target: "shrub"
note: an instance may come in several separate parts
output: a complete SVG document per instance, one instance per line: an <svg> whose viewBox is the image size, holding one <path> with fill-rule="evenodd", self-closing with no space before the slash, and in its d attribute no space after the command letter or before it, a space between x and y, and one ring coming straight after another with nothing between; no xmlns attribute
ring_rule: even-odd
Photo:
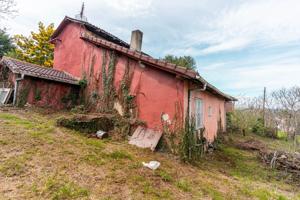
<svg viewBox="0 0 300 200"><path fill-rule="evenodd" d="M256 121L256 122L252 128L252 132L259 135L263 135L265 134L265 130L264 123L262 118L258 118Z"/></svg>
<svg viewBox="0 0 300 200"><path fill-rule="evenodd" d="M200 130L200 133L196 131L195 126L195 120L193 119L190 120L186 119L185 122L185 126L183 130L183 134L180 146L180 150L179 154L182 161L187 162L193 162L199 160L203 154L205 150L206 140L204 136L203 137L204 129L204 128Z"/></svg>

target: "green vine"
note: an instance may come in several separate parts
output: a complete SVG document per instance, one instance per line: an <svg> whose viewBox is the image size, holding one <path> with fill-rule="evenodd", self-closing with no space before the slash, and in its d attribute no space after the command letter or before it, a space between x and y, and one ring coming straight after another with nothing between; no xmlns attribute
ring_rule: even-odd
<svg viewBox="0 0 300 200"><path fill-rule="evenodd" d="M25 104L27 103L28 96L30 91L30 87L28 86L26 86L19 91L19 92L17 104L18 107L22 107L26 105Z"/></svg>
<svg viewBox="0 0 300 200"><path fill-rule="evenodd" d="M130 109L136 108L135 107L134 99L135 97L136 96L130 95L130 89L132 78L133 73L130 73L130 68L129 59L126 65L124 74L121 82L120 89L120 93L119 97L124 110L125 116L125 117L129 118L131 117L130 113Z"/></svg>
<svg viewBox="0 0 300 200"><path fill-rule="evenodd" d="M34 95L35 101L40 101L42 99L41 96L41 90L38 88L36 88L35 91L35 97Z"/></svg>
<svg viewBox="0 0 300 200"><path fill-rule="evenodd" d="M185 123L183 135L180 147L180 157L184 162L188 162L192 163L199 160L205 152L206 140L203 134L205 130L205 128L203 128L198 131L195 128L195 122L194 118L188 119L188 116L185 122Z"/></svg>
<svg viewBox="0 0 300 200"><path fill-rule="evenodd" d="M81 89L85 89L87 86L87 80L85 75L83 78L84 79L79 80L79 82L78 83Z"/></svg>
<svg viewBox="0 0 300 200"><path fill-rule="evenodd" d="M167 121L163 121L163 129L164 133L163 135L163 139L161 143L163 150L168 150L172 153L179 156L182 161L186 162L193 163L199 160L203 155L205 151L207 146L207 142L204 134L205 128L199 129L201 130L196 130L195 125L195 118L190 118L187 113L184 123L183 120L182 113L180 109L181 107L179 103L175 103L175 115L171 123Z"/></svg>
<svg viewBox="0 0 300 200"><path fill-rule="evenodd" d="M103 111L107 112L111 112L113 109L114 101L116 94L114 86L114 77L116 65L116 55L114 51L111 51L110 54L110 59L107 70L106 68L106 64L107 60L106 55L107 57L105 50L103 53L102 76L103 78L103 101L104 105L103 107Z"/></svg>
<svg viewBox="0 0 300 200"><path fill-rule="evenodd" d="M75 107L73 106L77 105L78 95L78 91L74 88L72 88L69 92L69 93L65 95L61 98L61 102L64 104L68 107Z"/></svg>

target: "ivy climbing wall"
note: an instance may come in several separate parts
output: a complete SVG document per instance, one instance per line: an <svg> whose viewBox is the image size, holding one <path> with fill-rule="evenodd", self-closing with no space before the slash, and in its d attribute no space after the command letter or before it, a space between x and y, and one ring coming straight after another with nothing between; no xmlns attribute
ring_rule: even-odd
<svg viewBox="0 0 300 200"><path fill-rule="evenodd" d="M163 130L165 126L171 126L172 130L184 125L183 124L188 105L187 98L188 100L187 92L189 88L187 81L172 74L129 58L113 50L100 47L81 39L81 33L88 32L85 28L74 23L69 23L64 29L58 37L58 41L55 45L54 60L54 68L65 71L81 79L81 90L80 95L81 103L91 112L117 112L127 118L144 121L149 128L158 129ZM207 94L203 91L204 96L200 96L206 103L210 101L216 115L210 118L205 118L204 122L208 138L212 141L218 131L218 127L219 121L224 126L225 121L224 100L220 99L216 96ZM205 108L203 113L207 114L209 108Z"/></svg>
<svg viewBox="0 0 300 200"><path fill-rule="evenodd" d="M65 109L69 109L77 105L78 103L79 87L61 83L34 78L25 76L24 80L20 81L17 98L17 105L22 107L27 103L33 105L41 107L54 109L57 110Z"/></svg>
<svg viewBox="0 0 300 200"><path fill-rule="evenodd" d="M176 114L176 105L182 106L184 97L183 92L183 80L177 78L171 74L152 67L143 65L136 60L130 59L111 50L99 47L85 41L80 38L81 32L86 31L81 27L75 24L68 24L58 38L62 42L56 43L55 50L54 68L65 71L81 79L82 85L81 95L83 104L87 107L90 112L118 112L127 118L136 119L146 122L148 127L156 129L162 129L162 115L167 116L171 122Z"/></svg>

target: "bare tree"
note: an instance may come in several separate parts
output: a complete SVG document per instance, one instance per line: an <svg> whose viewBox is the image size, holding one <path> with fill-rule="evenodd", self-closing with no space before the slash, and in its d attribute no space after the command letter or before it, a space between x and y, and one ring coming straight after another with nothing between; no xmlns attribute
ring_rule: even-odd
<svg viewBox="0 0 300 200"><path fill-rule="evenodd" d="M280 116L284 116L284 123L287 128L286 132L288 132L290 138L294 139L296 142L296 134L299 129L299 122L300 102L300 87L294 86L296 87L288 88L290 89L283 88L272 93L272 96L275 102L275 106L276 111L282 115Z"/></svg>
<svg viewBox="0 0 300 200"><path fill-rule="evenodd" d="M0 19L2 19L16 12L15 8L14 10L16 4L14 0L0 0Z"/></svg>

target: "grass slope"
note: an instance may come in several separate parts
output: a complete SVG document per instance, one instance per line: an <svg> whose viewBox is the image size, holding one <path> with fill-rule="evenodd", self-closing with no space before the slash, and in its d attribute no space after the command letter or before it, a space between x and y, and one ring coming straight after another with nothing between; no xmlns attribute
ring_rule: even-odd
<svg viewBox="0 0 300 200"><path fill-rule="evenodd" d="M274 199L282 200L287 199L300 199L299 189L276 179L276 172L265 168L258 160L255 153L239 150L231 146L222 145L221 149L212 154L206 156L198 166L192 166L182 163L170 155L139 149L129 145L125 142L117 142L109 140L99 140L87 138L74 131L56 127L54 122L61 114L52 114L46 116L39 112L19 110L11 110L0 113L0 199L117 199L251 199L259 199L263 200ZM154 172L142 166L141 161L158 160L162 166Z"/></svg>

